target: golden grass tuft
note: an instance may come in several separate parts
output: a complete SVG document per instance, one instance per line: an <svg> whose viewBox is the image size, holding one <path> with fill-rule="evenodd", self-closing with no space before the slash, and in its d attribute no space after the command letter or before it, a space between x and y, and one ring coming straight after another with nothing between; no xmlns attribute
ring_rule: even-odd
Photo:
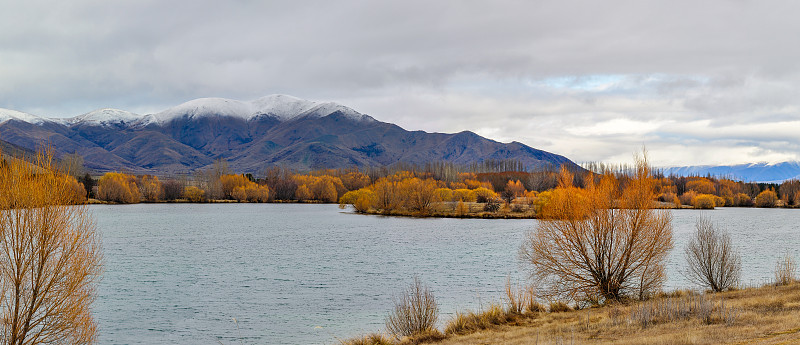
<svg viewBox="0 0 800 345"><path fill-rule="evenodd" d="M393 345L393 340L381 334L377 333L372 333L361 336L349 339L340 340L339 343L341 345Z"/></svg>

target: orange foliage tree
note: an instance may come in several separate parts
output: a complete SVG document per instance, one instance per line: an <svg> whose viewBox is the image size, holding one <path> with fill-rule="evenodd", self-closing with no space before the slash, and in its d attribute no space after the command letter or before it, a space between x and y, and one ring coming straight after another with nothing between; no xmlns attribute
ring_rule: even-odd
<svg viewBox="0 0 800 345"><path fill-rule="evenodd" d="M0 296L0 308L3 322L0 326L3 342L10 344L86 344L94 342L97 336L97 326L89 309L95 297L95 284L100 276L102 258L99 239L95 229L95 224L85 205L69 205L75 202L75 186L56 169L50 154L39 153L31 163L20 160L11 160L0 171L0 233L0 280L3 292Z"/></svg>
<svg viewBox="0 0 800 345"><path fill-rule="evenodd" d="M141 195L138 187L137 187L135 177L123 173L109 172L104 175L98 182L98 199L120 203L138 203L141 199Z"/></svg>
<svg viewBox="0 0 800 345"><path fill-rule="evenodd" d="M652 209L655 193L654 183L645 157L637 159L635 174L628 179L625 187L621 189L617 178L612 174L607 174L596 184L590 181L585 189L581 190L572 186L572 177L566 169L562 169L559 187L550 194L550 199L542 208L542 218L534 231L528 233L521 250L522 257L531 264L535 277L541 281L545 288L543 293L551 297L596 301L618 300L626 296L642 298L657 291L665 279L665 261L672 244L671 214L667 211Z"/></svg>

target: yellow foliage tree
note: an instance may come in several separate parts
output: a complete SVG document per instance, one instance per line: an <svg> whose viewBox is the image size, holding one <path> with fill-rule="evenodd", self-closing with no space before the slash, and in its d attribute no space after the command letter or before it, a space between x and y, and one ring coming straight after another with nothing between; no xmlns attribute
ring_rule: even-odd
<svg viewBox="0 0 800 345"><path fill-rule="evenodd" d="M467 189L457 189L453 191L453 193L452 200L456 201L456 200L460 201L469 202L475 202L477 197L475 191Z"/></svg>
<svg viewBox="0 0 800 345"><path fill-rule="evenodd" d="M401 204L401 200L399 192L398 182L385 178L381 178L371 187L376 196L375 207L380 210L389 211L399 208Z"/></svg>
<svg viewBox="0 0 800 345"><path fill-rule="evenodd" d="M135 177L124 173L109 172L109 173L104 174L98 182L98 199L120 203L137 203L141 201L141 195L138 187L137 187Z"/></svg>
<svg viewBox="0 0 800 345"><path fill-rule="evenodd" d="M406 206L408 209L423 212L429 212L432 204L438 201L438 196L435 192L438 183L432 179L423 180L418 178L410 178L400 182L399 189Z"/></svg>
<svg viewBox="0 0 800 345"><path fill-rule="evenodd" d="M310 191L306 185L302 184L296 189L295 194L295 198L299 201L304 201L311 200L312 196Z"/></svg>
<svg viewBox="0 0 800 345"><path fill-rule="evenodd" d="M696 177L686 183L686 189L697 192L699 194L715 194L716 191L714 183L706 178L700 177Z"/></svg>
<svg viewBox="0 0 800 345"><path fill-rule="evenodd" d="M195 186L187 186L184 190L184 197L188 200L192 202L201 202L205 201L205 191Z"/></svg>
<svg viewBox="0 0 800 345"><path fill-rule="evenodd" d="M223 197L227 199L237 199L233 194L234 190L238 187L245 187L252 183L248 178L243 175L239 174L228 174L220 177L219 181L222 187ZM245 196L242 200L246 200L246 193Z"/></svg>
<svg viewBox="0 0 800 345"><path fill-rule="evenodd" d="M162 197L163 193L163 188L161 183L158 178L159 177L148 175L143 175L139 180L138 186L141 194L145 201L150 202L155 202L159 201Z"/></svg>
<svg viewBox="0 0 800 345"><path fill-rule="evenodd" d="M4 344L89 344L97 339L97 327L89 308L95 297L95 283L100 278L102 258L99 239L95 229L95 224L85 205L71 206L75 197L74 185L57 170L50 154L38 153L33 163L13 159L0 170L0 238L0 279L3 292L0 296L0 308L2 315L1 331Z"/></svg>
<svg viewBox="0 0 800 345"><path fill-rule="evenodd" d="M757 195L754 201L756 207L768 208L775 207L778 201L777 193L773 189L769 189L763 191Z"/></svg>

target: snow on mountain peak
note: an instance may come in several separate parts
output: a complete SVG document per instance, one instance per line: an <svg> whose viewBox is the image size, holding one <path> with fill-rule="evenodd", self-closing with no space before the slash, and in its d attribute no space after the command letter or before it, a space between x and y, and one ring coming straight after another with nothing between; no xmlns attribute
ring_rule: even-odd
<svg viewBox="0 0 800 345"><path fill-rule="evenodd" d="M10 120L16 120L25 122L37 125L41 125L47 122L52 122L52 120L41 117L27 113L22 112L13 110L0 108L0 124Z"/></svg>
<svg viewBox="0 0 800 345"><path fill-rule="evenodd" d="M67 120L68 124L87 124L103 126L116 125L129 125L146 124L148 116L141 115L122 110L109 108L104 108L80 115Z"/></svg>
<svg viewBox="0 0 800 345"><path fill-rule="evenodd" d="M222 98L202 98L193 100L153 115L157 122L164 123L185 116L192 118L206 116L226 116L237 117L247 120L260 116L271 116L283 121L310 115L326 116L337 111L354 120L375 120L370 117L359 113L351 108L335 103L319 103L285 95L276 94L263 97L247 102Z"/></svg>
<svg viewBox="0 0 800 345"><path fill-rule="evenodd" d="M348 107L332 102L315 102L286 95L276 94L262 97L248 102L222 98L201 98L189 101L155 114L142 115L122 110L109 108L100 109L70 118L50 119L22 112L0 108L0 124L13 119L39 125L47 123L57 123L69 126L77 125L142 127L152 123L165 123L181 117L227 116L241 118L247 121L260 116L267 116L276 118L281 121L287 121L308 116L323 117L338 112L348 118L357 121L376 121L371 117L360 113Z"/></svg>

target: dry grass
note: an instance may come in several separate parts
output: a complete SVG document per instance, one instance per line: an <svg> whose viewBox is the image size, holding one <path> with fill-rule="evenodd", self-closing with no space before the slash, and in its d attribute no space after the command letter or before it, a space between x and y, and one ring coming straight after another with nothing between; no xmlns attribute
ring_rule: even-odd
<svg viewBox="0 0 800 345"><path fill-rule="evenodd" d="M512 321L484 328L476 327L468 333L448 332L448 338L437 343L442 345L471 344L793 344L800 343L800 282L785 286L769 286L705 295L694 294L683 291L670 294L663 294L647 302L622 303L604 307L556 313L540 313L515 317ZM461 323L466 324L483 314L461 314ZM457 317L449 325L456 323Z"/></svg>

